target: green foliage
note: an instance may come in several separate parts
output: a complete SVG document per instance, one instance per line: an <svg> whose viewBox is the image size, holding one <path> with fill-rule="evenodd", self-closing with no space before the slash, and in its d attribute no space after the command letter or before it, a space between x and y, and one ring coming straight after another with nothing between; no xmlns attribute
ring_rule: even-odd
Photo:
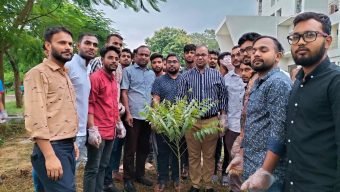
<svg viewBox="0 0 340 192"><path fill-rule="evenodd" d="M215 38L215 30L211 29L207 29L202 33L193 33L189 35L193 44L200 45L205 45L210 49L208 50L213 50L220 51L219 46Z"/></svg>
<svg viewBox="0 0 340 192"><path fill-rule="evenodd" d="M20 108L16 107L16 105L15 101L9 101L11 102L6 102L6 110L9 115L23 115L23 108Z"/></svg>

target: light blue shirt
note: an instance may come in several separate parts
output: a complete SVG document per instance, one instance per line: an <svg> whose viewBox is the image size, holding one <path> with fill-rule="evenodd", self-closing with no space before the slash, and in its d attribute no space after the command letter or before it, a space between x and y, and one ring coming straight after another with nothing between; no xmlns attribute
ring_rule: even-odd
<svg viewBox="0 0 340 192"><path fill-rule="evenodd" d="M240 132L241 126L240 120L243 107L243 99L245 91L245 88L246 84L245 84L240 76L236 74L234 70L232 70L224 76L225 82L226 88L227 86L228 98L228 108L227 112L228 124L228 129L234 132Z"/></svg>
<svg viewBox="0 0 340 192"><path fill-rule="evenodd" d="M65 66L68 70L68 74L71 81L74 87L76 94L76 99L77 111L79 122L79 127L78 131L77 136L86 136L87 121L88 113L89 96L91 87L91 85L89 77L91 67L89 64L86 68L86 61L81 57L77 54L74 54L72 60L66 63Z"/></svg>
<svg viewBox="0 0 340 192"><path fill-rule="evenodd" d="M153 71L147 68L142 68L135 64L130 66L123 69L123 77L121 85L121 89L128 90L128 97L129 107L132 117L136 119L142 120L146 119L138 114L145 111L145 105L151 105L152 98L151 95L152 86L155 79L155 75Z"/></svg>

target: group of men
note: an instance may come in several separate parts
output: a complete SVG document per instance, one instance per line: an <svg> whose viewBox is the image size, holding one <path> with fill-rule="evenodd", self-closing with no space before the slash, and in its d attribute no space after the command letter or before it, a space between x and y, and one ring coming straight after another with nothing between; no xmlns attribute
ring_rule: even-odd
<svg viewBox="0 0 340 192"><path fill-rule="evenodd" d="M157 53L152 54L147 46L141 45L132 52L128 49L123 49L123 38L117 34L108 35L105 45L100 51L100 57L96 57L99 43L96 35L87 33L80 35L77 42L78 53L73 55L72 33L62 26L48 29L45 34L46 57L43 62L30 70L25 77L25 124L35 144L31 158L33 169L42 185L37 191L75 191L75 170L81 162L85 162L83 188L85 192L120 191L115 187L112 177L119 179L119 168L123 145L123 171L124 191L136 192L134 181L146 186L154 186L153 191L165 191L168 186L172 192L183 189L178 168L185 175L187 169L192 185L188 192L198 192L202 186L206 192L214 192L213 183L219 180L217 173L222 145L224 146L224 158L221 183L234 192L243 190L276 192L287 191L291 192L310 191L340 191L340 68L329 61L327 51L332 41L330 19L325 15L306 11L295 17L293 30L287 37L295 63L302 67L294 78L294 83L278 66L284 52L282 45L276 38L252 32L243 34L234 48L229 52L219 53L215 51L209 51L206 46L189 44L184 47L185 66L181 69L180 60L176 54L170 53L165 57ZM178 166L176 157L170 148L168 138L162 134L154 134L156 146L152 149L157 158L157 184L145 176L145 164L150 148L151 125L139 114L145 110L145 105L153 105L166 100L174 102L178 99L184 99L210 102L212 107L203 115L185 135L183 139L183 164ZM202 141L194 139L194 133L217 121L224 130L223 133L206 135ZM171 167L171 180L168 174Z"/></svg>

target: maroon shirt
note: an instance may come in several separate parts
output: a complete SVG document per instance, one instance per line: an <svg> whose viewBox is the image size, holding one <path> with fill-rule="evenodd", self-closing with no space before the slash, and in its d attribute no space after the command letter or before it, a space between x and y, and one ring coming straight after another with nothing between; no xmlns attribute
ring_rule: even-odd
<svg viewBox="0 0 340 192"><path fill-rule="evenodd" d="M117 120L118 122L119 114L117 97L118 93L117 84L113 74L109 74L104 71L104 69L100 69L94 73L90 77L91 85L91 89L89 99L89 109L88 113L94 115L94 125L97 126L102 139L110 140L114 139L115 135L115 131Z"/></svg>

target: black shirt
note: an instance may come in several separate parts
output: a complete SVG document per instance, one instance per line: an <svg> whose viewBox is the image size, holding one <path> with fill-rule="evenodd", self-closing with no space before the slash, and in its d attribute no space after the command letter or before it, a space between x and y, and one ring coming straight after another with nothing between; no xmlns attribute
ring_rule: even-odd
<svg viewBox="0 0 340 192"><path fill-rule="evenodd" d="M322 192L340 192L340 67L330 62L328 57L317 66L303 81L304 74L302 69L299 71L290 96L287 113L287 142L288 170L286 180L286 191L299 192Z"/></svg>

